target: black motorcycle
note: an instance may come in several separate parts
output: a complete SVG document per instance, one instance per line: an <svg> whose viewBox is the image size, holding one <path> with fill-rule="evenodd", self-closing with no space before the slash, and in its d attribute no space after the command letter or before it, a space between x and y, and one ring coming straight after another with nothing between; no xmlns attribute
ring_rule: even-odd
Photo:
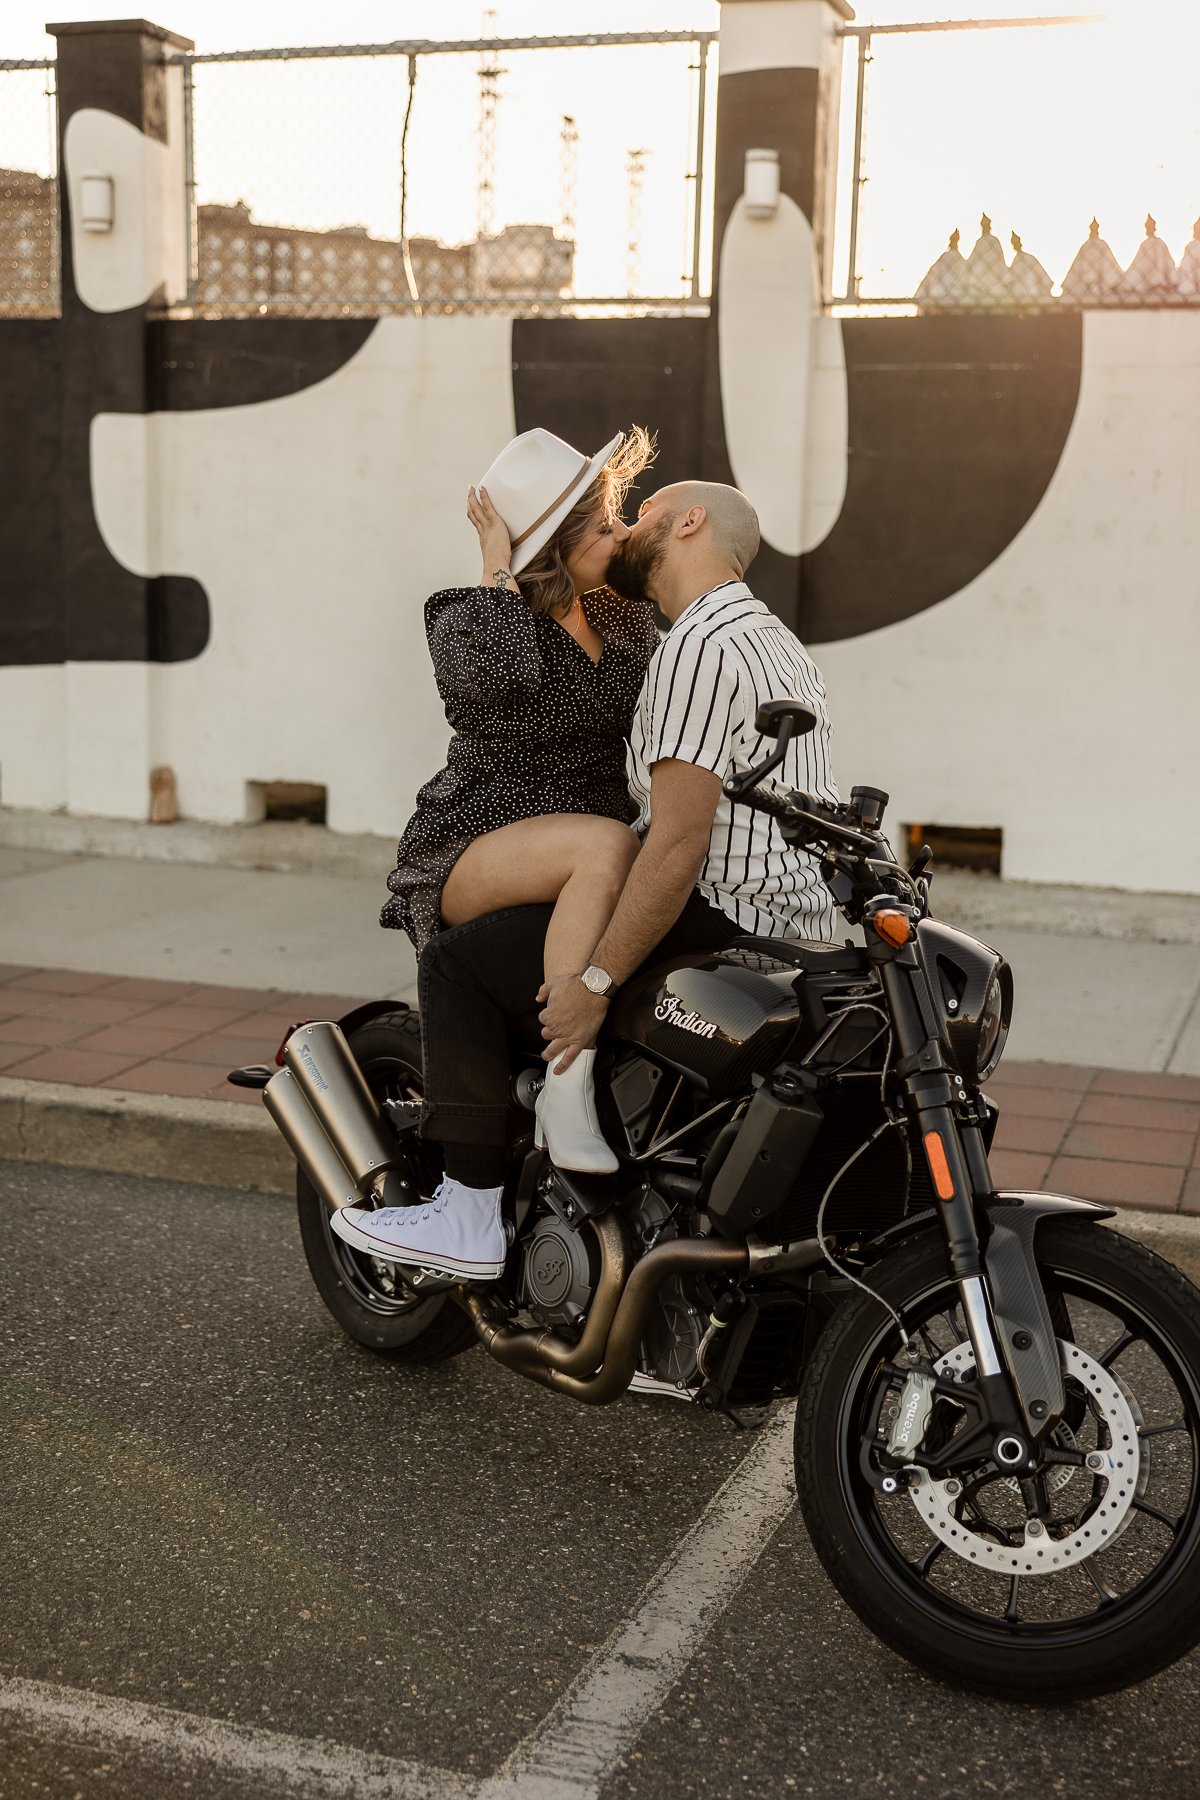
<svg viewBox="0 0 1200 1800"><path fill-rule="evenodd" d="M298 1160L299 1224L312 1277L329 1311L354 1341L400 1361L432 1363L481 1343L499 1363L583 1403L608 1404L632 1389L676 1396L740 1420L782 1395L797 1395L794 1471L805 1520L824 1567L861 1620L902 1655L944 1677L1015 1697L1076 1698L1129 1685L1175 1661L1200 1639L1200 1294L1173 1266L1103 1224L1112 1213L1074 1198L994 1189L987 1156L998 1113L982 1089L1002 1056L1012 1011L1012 974L997 952L929 916L929 852L905 871L880 831L887 795L861 786L842 805L761 784L814 717L798 700L764 706L756 723L778 746L763 766L726 784L732 798L774 817L788 842L816 854L838 909L864 940L832 944L745 938L722 952L673 960L634 978L614 1001L596 1067L599 1116L622 1168L604 1179L560 1172L532 1144L532 1110L544 1071L536 1044L513 1061L514 1151L504 1204L511 1244L506 1274L493 1288L467 1288L355 1252L329 1230L332 1207L415 1203L441 1175L418 1131L422 1055L416 1014L396 1001L364 1006L340 1021L301 1023L280 1048L279 1068L234 1071L231 1079L256 1085Z"/></svg>

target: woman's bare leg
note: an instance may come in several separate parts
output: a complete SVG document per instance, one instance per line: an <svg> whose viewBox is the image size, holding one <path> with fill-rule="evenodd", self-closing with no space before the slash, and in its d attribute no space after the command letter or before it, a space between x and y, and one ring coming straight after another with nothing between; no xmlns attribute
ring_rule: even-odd
<svg viewBox="0 0 1200 1800"><path fill-rule="evenodd" d="M442 893L442 916L448 925L460 924L506 906L553 901L554 909L545 938L544 971L547 979L577 974L587 966L614 910L639 845L632 832L618 822L589 815L554 814L514 823L476 839L457 861ZM604 1137L596 1114L592 1073L595 1050L587 1049L562 1073L548 1067L536 1107L535 1143L545 1146L557 1167L600 1174L613 1173L619 1161Z"/></svg>
<svg viewBox="0 0 1200 1800"><path fill-rule="evenodd" d="M547 931L544 972L547 979L580 972L590 961L595 947L608 924L639 847L632 830L616 821L590 815L552 814L510 824L475 839L457 860L442 893L442 916L447 926L457 925L508 906L552 902L556 905Z"/></svg>

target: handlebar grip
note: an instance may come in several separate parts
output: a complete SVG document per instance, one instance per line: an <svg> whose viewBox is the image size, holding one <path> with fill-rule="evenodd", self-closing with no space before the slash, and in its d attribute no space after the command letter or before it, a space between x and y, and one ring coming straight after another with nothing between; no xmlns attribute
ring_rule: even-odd
<svg viewBox="0 0 1200 1800"><path fill-rule="evenodd" d="M742 794L733 796L736 802L774 817L785 823L794 818L796 809L792 799L775 790L752 788Z"/></svg>

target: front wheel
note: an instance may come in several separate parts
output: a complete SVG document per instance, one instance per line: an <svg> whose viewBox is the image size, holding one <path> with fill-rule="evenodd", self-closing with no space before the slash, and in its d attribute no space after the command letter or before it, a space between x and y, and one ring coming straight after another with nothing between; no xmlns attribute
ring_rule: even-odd
<svg viewBox="0 0 1200 1800"><path fill-rule="evenodd" d="M877 1302L861 1294L847 1302L821 1337L804 1381L797 1412L795 1443L797 1487L809 1532L828 1573L861 1620L903 1656L944 1678L1013 1697L1068 1700L1126 1687L1173 1663L1200 1640L1200 1293L1171 1264L1105 1226L1050 1221L1037 1231L1036 1253L1060 1347L1068 1403L1037 1481L1021 1485L986 1459L946 1481L923 1476L887 1495L867 1477L900 1402L901 1383L888 1372L902 1351L899 1330ZM928 1232L873 1270L869 1278L940 1373L969 1384L975 1364L940 1234ZM925 1435L925 1447L955 1431L957 1407L938 1398Z"/></svg>
<svg viewBox="0 0 1200 1800"><path fill-rule="evenodd" d="M453 1299L443 1294L421 1296L407 1285L397 1265L358 1252L332 1233L329 1209L302 1169L297 1170L297 1205L303 1247L313 1281L330 1313L350 1338L362 1346L398 1361L429 1364L459 1354L478 1342L473 1325ZM347 1040L375 1099L413 1100L422 1093L420 1028L416 1014L406 1010L380 1016L350 1033ZM415 1140L411 1152L412 1166L405 1171L418 1192L429 1193L437 1172L427 1165L425 1151Z"/></svg>

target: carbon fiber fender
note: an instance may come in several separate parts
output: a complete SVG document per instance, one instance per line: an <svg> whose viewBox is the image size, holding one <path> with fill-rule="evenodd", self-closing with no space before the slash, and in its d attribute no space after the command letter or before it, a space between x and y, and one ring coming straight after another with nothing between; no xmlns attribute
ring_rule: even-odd
<svg viewBox="0 0 1200 1800"><path fill-rule="evenodd" d="M1067 1196L1019 1191L1004 1191L985 1202L989 1228L984 1254L997 1337L1031 1435L1036 1437L1062 1412L1065 1401L1055 1330L1034 1256L1037 1227L1048 1218L1074 1218L1083 1223L1113 1216L1113 1209Z"/></svg>

